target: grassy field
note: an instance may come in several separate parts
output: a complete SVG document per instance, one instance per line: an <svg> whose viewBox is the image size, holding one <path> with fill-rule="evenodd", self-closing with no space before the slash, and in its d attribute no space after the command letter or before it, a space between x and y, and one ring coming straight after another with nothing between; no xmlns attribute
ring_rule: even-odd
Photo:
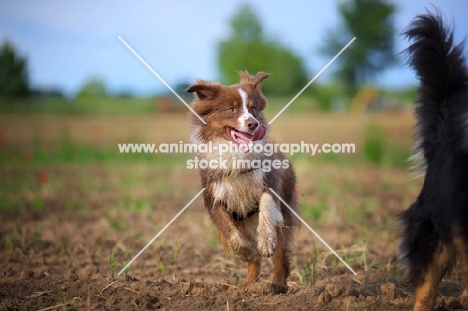
<svg viewBox="0 0 468 311"><path fill-rule="evenodd" d="M397 238L396 214L409 206L421 187L421 179L411 180L406 160L411 150L413 118L406 114L285 114L272 124L270 133L278 142L355 143L356 154L294 155L292 159L298 178L301 212L304 218L359 274L354 277L304 226L299 230L293 252L293 266L287 294L277 295L268 282L272 271L271 261L266 259L259 284L245 289L235 287L246 274L245 264L219 252L213 228L203 208L202 200L198 199L136 260L124 275L117 277L116 273L200 190L198 171L186 169L186 161L194 155L122 154L118 152L117 143L170 143L187 142L189 131L187 114L153 112L144 113L103 115L99 113L81 114L4 113L0 115L0 252L2 263L0 274L1 309L18 309L55 307L65 309L183 309L188 307L197 310L225 308L263 310L273 307L309 310L316 305L322 310L399 310L411 307L411 291L401 280L402 273L396 262ZM439 304L456 299L449 289L460 290L459 272L456 268L443 284ZM270 119L275 112L267 111Z"/></svg>
<svg viewBox="0 0 468 311"><path fill-rule="evenodd" d="M135 98L131 97L111 98L38 98L21 99L7 98L0 98L0 113L38 113L84 115L125 115L148 114L161 112L161 98L168 98L172 101L174 110L186 112L186 107L173 94L163 96L157 96L146 98ZM344 98L345 88L336 84L313 84L287 109L286 113L292 113L329 112L345 102L349 102L351 98ZM393 108L411 107L416 95L416 87L409 87L408 89L398 90L378 90L372 88L381 100L392 103ZM281 98L271 97L266 94L269 100L268 110L272 115L279 111L293 98L295 94ZM180 94L188 104L193 98L191 94L181 92Z"/></svg>

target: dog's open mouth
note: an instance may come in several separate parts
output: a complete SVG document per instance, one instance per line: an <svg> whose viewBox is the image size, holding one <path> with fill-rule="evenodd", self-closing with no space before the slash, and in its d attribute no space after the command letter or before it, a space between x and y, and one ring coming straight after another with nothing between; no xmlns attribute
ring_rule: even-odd
<svg viewBox="0 0 468 311"><path fill-rule="evenodd" d="M261 123L259 127L257 130L253 135L251 134L239 131L234 128L230 127L226 127L226 131L228 136L232 141L238 145L240 150L246 153L249 149L249 143L255 141L262 140L264 137L266 133L266 127L262 124Z"/></svg>

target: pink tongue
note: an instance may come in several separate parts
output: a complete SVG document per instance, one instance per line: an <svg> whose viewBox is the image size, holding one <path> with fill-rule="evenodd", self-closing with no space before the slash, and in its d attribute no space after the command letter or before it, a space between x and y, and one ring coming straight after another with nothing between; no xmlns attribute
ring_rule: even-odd
<svg viewBox="0 0 468 311"><path fill-rule="evenodd" d="M266 133L266 128L262 123L260 126L254 134L255 135L250 135L245 133L237 132L234 134L236 135L238 139L238 143L241 151L246 152L250 151L249 150L249 142L252 141L257 141L263 139Z"/></svg>
<svg viewBox="0 0 468 311"><path fill-rule="evenodd" d="M246 144L251 141L255 141L263 139L264 135L265 137L266 129L265 127L262 123L260 126L254 134L255 135L251 135L247 133L237 132L235 132L236 137L240 140L246 143Z"/></svg>
<svg viewBox="0 0 468 311"><path fill-rule="evenodd" d="M254 134L252 138L253 142L254 141L262 140L264 137L266 133L266 127L262 124L260 124L260 126Z"/></svg>
<svg viewBox="0 0 468 311"><path fill-rule="evenodd" d="M238 139L247 143L248 142L252 141L252 140L254 136L247 133L244 133L235 131L234 134Z"/></svg>

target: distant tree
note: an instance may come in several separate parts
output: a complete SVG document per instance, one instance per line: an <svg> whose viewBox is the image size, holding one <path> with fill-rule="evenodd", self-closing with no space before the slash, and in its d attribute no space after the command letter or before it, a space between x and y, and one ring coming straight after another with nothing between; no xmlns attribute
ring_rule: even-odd
<svg viewBox="0 0 468 311"><path fill-rule="evenodd" d="M29 93L29 82L27 64L27 58L19 55L11 43L5 41L0 48L0 96L27 96Z"/></svg>
<svg viewBox="0 0 468 311"><path fill-rule="evenodd" d="M367 82L377 74L395 62L394 53L394 42L395 32L392 17L395 12L395 5L385 0L350 0L339 3L339 13L341 17L342 24L335 28L328 30L322 50L323 54L332 57L355 36L356 39L340 57L335 61L339 64L339 68L336 73L338 78L347 85L350 92L354 92L358 87Z"/></svg>
<svg viewBox="0 0 468 311"><path fill-rule="evenodd" d="M263 89L265 93L273 95L283 95L290 94L299 90L307 83L307 78L304 65L302 59L294 53L288 48L276 41L268 38L264 33L261 21L249 5L245 4L239 8L238 12L233 15L230 21L230 32L227 39L220 42L218 48L218 64L222 83L230 84L238 82L239 78L237 71L242 70L247 70L252 74L261 71L267 72L273 75L263 83Z"/></svg>
<svg viewBox="0 0 468 311"><path fill-rule="evenodd" d="M107 93L106 88L104 83L100 78L96 77L93 77L86 81L80 89L77 95L77 98L99 98L106 97Z"/></svg>
<svg viewBox="0 0 468 311"><path fill-rule="evenodd" d="M116 98L118 98L125 99L134 98L135 96L132 92L127 90L123 90L113 96Z"/></svg>
<svg viewBox="0 0 468 311"><path fill-rule="evenodd" d="M174 87L174 91L179 95L183 97L186 93L187 95L186 89L190 87L190 83L185 81L181 81L181 82L176 83ZM190 97L191 99L191 96Z"/></svg>
<svg viewBox="0 0 468 311"><path fill-rule="evenodd" d="M31 97L36 98L45 98L43 99L52 98L63 98L65 97L62 91L58 89L50 88L45 89L43 88L36 88L34 89L30 89L29 94Z"/></svg>

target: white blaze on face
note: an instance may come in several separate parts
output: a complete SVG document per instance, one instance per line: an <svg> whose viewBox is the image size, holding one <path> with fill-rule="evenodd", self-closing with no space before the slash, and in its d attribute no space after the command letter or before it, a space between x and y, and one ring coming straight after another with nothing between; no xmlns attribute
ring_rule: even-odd
<svg viewBox="0 0 468 311"><path fill-rule="evenodd" d="M246 124L246 122L250 117L258 122L254 116L248 111L248 106L247 108L248 102L247 93L241 88L238 89L238 90L242 100L242 113L240 117L238 119L238 130L244 132L248 132L249 130Z"/></svg>

